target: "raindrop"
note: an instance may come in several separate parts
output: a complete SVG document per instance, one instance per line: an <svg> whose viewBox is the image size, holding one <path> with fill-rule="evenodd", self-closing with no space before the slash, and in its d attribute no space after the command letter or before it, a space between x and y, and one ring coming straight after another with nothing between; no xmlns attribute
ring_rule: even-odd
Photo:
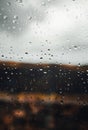
<svg viewBox="0 0 88 130"><path fill-rule="evenodd" d="M60 102L60 103L62 106L64 102L63 101L62 99Z"/></svg>
<svg viewBox="0 0 88 130"><path fill-rule="evenodd" d="M4 55L1 55L1 57L4 57Z"/></svg>
<svg viewBox="0 0 88 130"><path fill-rule="evenodd" d="M33 69L30 69L31 72Z"/></svg>
<svg viewBox="0 0 88 130"><path fill-rule="evenodd" d="M70 65L71 65L71 62L67 63Z"/></svg>
<svg viewBox="0 0 88 130"><path fill-rule="evenodd" d="M51 0L48 0L49 3Z"/></svg>
<svg viewBox="0 0 88 130"><path fill-rule="evenodd" d="M16 15L14 15L14 19L18 19L18 16Z"/></svg>
<svg viewBox="0 0 88 130"><path fill-rule="evenodd" d="M40 59L43 59L43 57L40 57Z"/></svg>
<svg viewBox="0 0 88 130"><path fill-rule="evenodd" d="M29 15L28 20L31 20L33 18L30 16Z"/></svg>
<svg viewBox="0 0 88 130"><path fill-rule="evenodd" d="M12 24L16 23L16 20L11 21L14 23Z"/></svg>
<svg viewBox="0 0 88 130"><path fill-rule="evenodd" d="M46 70L45 72L42 73L47 74Z"/></svg>
<svg viewBox="0 0 88 130"><path fill-rule="evenodd" d="M7 72L6 70L5 74L9 73Z"/></svg>
<svg viewBox="0 0 88 130"><path fill-rule="evenodd" d="M4 15L3 18L5 20L8 18L7 15Z"/></svg>
<svg viewBox="0 0 88 130"><path fill-rule="evenodd" d="M43 69L38 69L41 71L43 71Z"/></svg>
<svg viewBox="0 0 88 130"><path fill-rule="evenodd" d="M45 6L45 2L42 2L41 5L44 6Z"/></svg>
<svg viewBox="0 0 88 130"><path fill-rule="evenodd" d="M48 59L51 60L51 58Z"/></svg>
<svg viewBox="0 0 88 130"><path fill-rule="evenodd" d="M88 72L88 70L85 71Z"/></svg>
<svg viewBox="0 0 88 130"><path fill-rule="evenodd" d="M15 73L11 72L11 76L12 75Z"/></svg>
<svg viewBox="0 0 88 130"><path fill-rule="evenodd" d="M69 82L67 85L68 86L70 86Z"/></svg>
<svg viewBox="0 0 88 130"><path fill-rule="evenodd" d="M69 51L71 51L71 48L69 48Z"/></svg>
<svg viewBox="0 0 88 130"><path fill-rule="evenodd" d="M20 58L23 59L23 57Z"/></svg>
<svg viewBox="0 0 88 130"><path fill-rule="evenodd" d="M63 93L61 89L59 92L59 94L62 94Z"/></svg>
<svg viewBox="0 0 88 130"><path fill-rule="evenodd" d="M11 4L11 2L7 2L7 5L10 6Z"/></svg>
<svg viewBox="0 0 88 130"><path fill-rule="evenodd" d="M33 42L30 41L29 43L31 44Z"/></svg>
<svg viewBox="0 0 88 130"><path fill-rule="evenodd" d="M74 46L74 48L76 51L78 47L76 46Z"/></svg>
<svg viewBox="0 0 88 130"><path fill-rule="evenodd" d="M84 84L86 84L85 80L83 83Z"/></svg>
<svg viewBox="0 0 88 130"><path fill-rule="evenodd" d="M28 54L28 52L25 52L25 54Z"/></svg>
<svg viewBox="0 0 88 130"><path fill-rule="evenodd" d="M24 1L20 0L15 0L19 3L22 3Z"/></svg>
<svg viewBox="0 0 88 130"><path fill-rule="evenodd" d="M50 49L47 50L50 51Z"/></svg>
<svg viewBox="0 0 88 130"><path fill-rule="evenodd" d="M53 55L50 56L53 57Z"/></svg>
<svg viewBox="0 0 88 130"><path fill-rule="evenodd" d="M82 66L80 65L82 64L78 63L78 67Z"/></svg>
<svg viewBox="0 0 88 130"><path fill-rule="evenodd" d="M8 81L10 78L11 77L7 77Z"/></svg>

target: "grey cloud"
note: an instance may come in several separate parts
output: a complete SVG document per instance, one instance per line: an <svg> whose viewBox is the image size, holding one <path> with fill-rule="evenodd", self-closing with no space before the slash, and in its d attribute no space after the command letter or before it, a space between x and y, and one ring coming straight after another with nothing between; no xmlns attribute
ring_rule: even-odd
<svg viewBox="0 0 88 130"><path fill-rule="evenodd" d="M35 8L30 4L32 3L30 3L28 8L26 9L25 10L23 3L21 2L26 0L15 0L17 1L11 0L0 0L0 30L2 31L6 31L12 34L16 34L17 35L21 33L26 29L29 24L30 26L33 21L42 21L45 17L45 11L48 7L53 5L54 6L57 2L57 1L58 0L42 0L44 1L38 0L40 4L38 6L37 4ZM62 0L60 0L58 1L59 2Z"/></svg>

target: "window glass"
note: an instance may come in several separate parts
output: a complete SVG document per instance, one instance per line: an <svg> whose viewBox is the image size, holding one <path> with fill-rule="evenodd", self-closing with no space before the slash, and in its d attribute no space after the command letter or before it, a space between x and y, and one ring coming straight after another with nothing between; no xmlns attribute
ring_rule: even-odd
<svg viewBox="0 0 88 130"><path fill-rule="evenodd" d="M0 129L3 130L7 129L8 130L47 130L87 130L88 126L87 121L88 123L88 80L88 0L24 0L0 0L0 116Z"/></svg>

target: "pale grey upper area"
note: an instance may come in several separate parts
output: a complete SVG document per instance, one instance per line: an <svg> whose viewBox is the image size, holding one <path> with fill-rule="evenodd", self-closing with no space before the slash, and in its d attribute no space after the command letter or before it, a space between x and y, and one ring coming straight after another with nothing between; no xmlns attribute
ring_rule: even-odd
<svg viewBox="0 0 88 130"><path fill-rule="evenodd" d="M88 1L86 0L0 0L0 60L6 60L17 61L33 63L50 63L79 64L88 64Z"/></svg>

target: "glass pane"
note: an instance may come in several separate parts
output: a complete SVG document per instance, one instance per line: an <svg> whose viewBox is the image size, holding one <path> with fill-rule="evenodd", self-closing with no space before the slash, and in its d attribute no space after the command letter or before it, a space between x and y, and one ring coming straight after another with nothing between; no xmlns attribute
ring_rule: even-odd
<svg viewBox="0 0 88 130"><path fill-rule="evenodd" d="M87 130L88 128L88 78L88 5L88 0L24 0L0 0L0 130L64 130Z"/></svg>

